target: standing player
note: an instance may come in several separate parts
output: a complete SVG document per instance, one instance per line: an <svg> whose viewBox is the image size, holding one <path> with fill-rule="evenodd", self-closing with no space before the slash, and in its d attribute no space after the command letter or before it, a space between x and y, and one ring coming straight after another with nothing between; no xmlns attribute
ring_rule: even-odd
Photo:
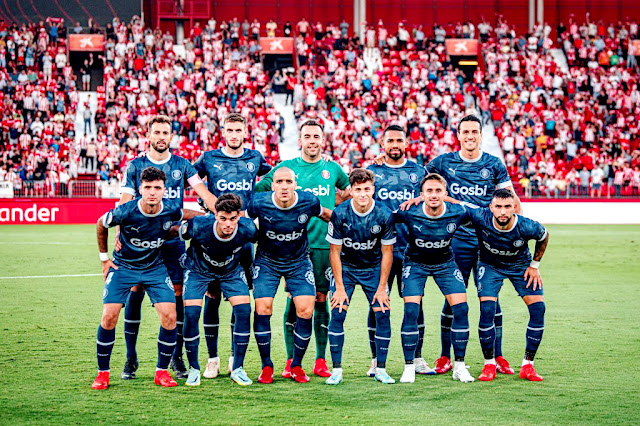
<svg viewBox="0 0 640 426"><path fill-rule="evenodd" d="M194 165L200 176L207 181L208 188L217 198L223 194L231 192L239 196L245 209L251 199L257 175L262 176L272 169L259 151L245 148L244 143L247 136L246 120L241 114L233 113L224 118L222 133L225 143L225 147L203 153ZM218 354L219 314L219 308L221 301L221 294L206 294L203 315L205 334L209 355L207 364L203 377L212 378L219 376L220 362ZM244 270L249 283L251 285L251 267L253 260L253 244L247 243L240 255L240 262ZM229 359L229 372L233 371L233 346L232 353ZM234 317L232 313L231 326L231 332L233 336Z"/></svg>
<svg viewBox="0 0 640 426"><path fill-rule="evenodd" d="M354 169L349 176L351 202L339 205L332 214L326 238L331 245L330 253L333 276L331 283L332 290L331 305L331 319L329 327L329 337L333 366L332 374L324 383L331 385L337 385L343 381L342 366L342 353L345 339L344 327L348 306L356 286L360 284L376 316L378 327L374 337L378 356L375 380L385 384L392 384L396 381L388 375L385 367L391 335L390 312L390 303L387 288L387 282L393 261L393 245L396 241L392 210L374 201L374 173L364 169Z"/></svg>
<svg viewBox="0 0 640 426"><path fill-rule="evenodd" d="M320 217L328 222L331 211L321 206L319 198L309 192L296 191L297 184L294 172L286 167L281 167L273 173L272 192L255 194L247 209L248 216L259 219L258 247L253 269L255 309L254 322L254 332L262 360L262 371L258 381L262 383L273 383L273 364L270 357L271 328L270 323L274 298L281 278L285 278L289 290L295 303L296 315L294 334L294 350L290 377L298 382L308 382L309 378L300 366L311 337L312 318L316 292L313 269L309 256L307 230L311 217Z"/></svg>
<svg viewBox="0 0 640 426"><path fill-rule="evenodd" d="M455 357L453 379L471 383L475 379L469 374L464 361L469 334L468 307L463 277L455 262L451 247L451 241L461 225L469 222L469 214L463 205L444 202L446 191L446 182L439 174L428 174L421 182L422 194L424 202L405 211L399 210L394 213L396 221L406 224L408 244L403 270L402 295L404 299L404 316L401 335L405 359L405 367L400 383L414 383L416 370L414 353L418 340L418 316L427 278L431 275L451 307L453 314L451 331Z"/></svg>
<svg viewBox="0 0 640 426"><path fill-rule="evenodd" d="M376 189L375 200L393 211L398 210L400 204L418 196L420 192L419 184L425 174L425 169L412 161L407 160L405 154L408 144L404 129L397 125L390 125L383 131L383 148L385 152L384 163L380 164L373 164L367 168L375 174L375 185ZM393 249L393 264L388 282L390 292L394 281L396 279L398 292L401 297L403 260L407 242L406 237L408 232L407 225L402 223L396 223L396 229L397 241ZM418 342L415 353L416 358L414 362L415 371L420 374L435 374L422 357L422 351L424 332L424 316L422 306L420 306L418 320ZM376 321L374 312L370 310L368 323L370 347L372 354L372 362L368 375L374 375L376 366L376 352L375 347Z"/></svg>
<svg viewBox="0 0 640 426"><path fill-rule="evenodd" d="M202 182L196 170L188 160L170 153L169 146L172 135L170 117L158 115L149 120L147 137L149 141L149 151L145 156L133 159L127 167L121 189L122 194L119 203L123 204L140 195L138 191L141 173L146 168L152 166L162 170L166 176L166 190L164 198L174 200L182 207L185 184L190 185L209 207L214 208L216 198L210 193ZM178 259L185 254L185 243L176 239L165 244L161 248L163 259L173 283L176 297L178 336L171 364L177 378L187 378L187 373L182 357L182 330L184 314L182 296L182 286L183 272ZM134 287L126 303L124 316L125 322L124 329L127 352L127 359L122 374L122 379L134 379L138 365L136 349L136 345L141 316L141 306L145 293L138 287ZM116 243L116 250L120 246Z"/></svg>
<svg viewBox="0 0 640 426"><path fill-rule="evenodd" d="M194 218L178 226L174 226L173 231L178 232L182 240L192 240L184 262L184 295L185 313L184 336L185 346L190 367L187 385L196 386L200 384L200 366L198 361L199 337L199 320L202 307L202 299L211 283L220 287L222 295L231 303L236 321L232 338L234 349L234 361L231 379L243 386L253 384L243 369L243 363L250 337L250 294L245 273L239 261L242 248L248 243L255 242L257 231L253 221L241 216L243 205L239 196L232 194L223 194L218 199L215 206L215 215Z"/></svg>
<svg viewBox="0 0 640 426"><path fill-rule="evenodd" d="M321 153L324 142L324 132L321 124L314 120L307 120L300 127L299 141L302 148L301 157L280 163L276 168L287 167L294 171L298 185L297 189L312 193L319 198L322 206L331 210L338 204L348 198L348 176L336 162L323 160ZM316 340L316 359L313 371L318 376L327 377L331 374L327 367L325 358L328 335L329 314L327 296L329 285L330 264L329 259L329 244L325 239L327 231L327 224L317 218L312 218L308 228L310 255L317 290L314 313L314 332ZM288 299L284 315L284 334L288 360L282 374L285 378L290 377L290 368L294 351L294 338L293 331L297 314L292 299ZM273 172L264 177L256 186L257 191L270 191L273 176Z"/></svg>
<svg viewBox="0 0 640 426"><path fill-rule="evenodd" d="M496 375L495 345L496 331L493 319L495 314L499 292L505 279L509 279L517 292L529 309L529 321L526 332L526 348L519 378L535 381L544 380L536 372L533 365L535 356L543 335L545 307L541 277L538 269L549 240L549 235L546 229L538 222L516 214L516 199L511 191L504 189L495 190L489 209L470 209L472 223L480 241L477 288L480 306L479 337L485 361L479 381L492 381ZM528 240L536 240L533 260L528 247Z"/></svg>
<svg viewBox="0 0 640 426"><path fill-rule="evenodd" d="M494 190L507 188L513 192L515 205L519 211L519 200L515 194L510 178L505 167L498 158L480 150L482 138L482 123L474 114L463 117L458 125L458 136L461 146L461 151L441 155L432 160L426 167L427 173L439 173L448 183L447 191L450 198L446 198L447 201L463 201L485 208L490 204ZM472 270L476 267L478 256L478 240L474 231L464 226L454 237L452 245L456 263L460 269L467 285ZM453 367L450 360L452 311L449 303L445 300L441 320L441 340L442 348L441 357L436 361L435 372L442 375ZM499 372L505 374L513 374L513 370L506 359L502 356L502 313L498 302L495 319L496 331L496 360Z"/></svg>
<svg viewBox="0 0 640 426"><path fill-rule="evenodd" d="M120 311L130 292L131 287L140 285L147 290L161 321L161 325L158 337L158 361L156 366L155 384L170 388L177 385L167 370L177 338L175 297L173 285L166 268L162 261L161 250L172 222L185 218L191 218L199 213L189 210L181 210L180 206L172 201L163 201L165 174L157 168L149 167L141 173L139 191L142 197L132 202L120 205L102 216L97 223L97 237L104 278L103 303L103 312L97 335L98 376L92 385L93 389L106 389L109 385L109 368L110 358L115 340L115 329ZM120 226L121 250L113 252L113 262L107 252L108 227Z"/></svg>

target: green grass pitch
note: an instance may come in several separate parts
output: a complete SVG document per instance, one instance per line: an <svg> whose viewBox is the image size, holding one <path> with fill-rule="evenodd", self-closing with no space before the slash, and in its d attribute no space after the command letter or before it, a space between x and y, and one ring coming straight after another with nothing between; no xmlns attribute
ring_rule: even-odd
<svg viewBox="0 0 640 426"><path fill-rule="evenodd" d="M89 389L96 372L95 348L96 330L101 314L102 279L98 276L12 279L6 277L100 273L94 226L1 226L0 231L0 349L0 424L41 423L181 423L230 424L435 423L541 424L590 423L640 424L640 226L549 226L551 240L541 268L545 284L547 315L545 334L535 366L545 379L542 383L526 382L516 378L524 348L527 309L508 282L503 286L501 301L504 313L504 353L516 368L516 376L499 375L494 382L454 383L450 373L442 376L418 376L415 384L383 386L364 376L369 362L364 293L357 289L346 324L347 332L344 358L345 382L337 387L325 386L322 379L313 376L309 384L298 384L278 377L273 385L258 384L245 388L232 383L226 374L214 380L203 379L201 387L159 388L153 384L158 320L149 303L144 303L139 345L140 366L137 380L123 382L119 377L124 361L122 317L117 328L117 340L112 359L112 385L106 392ZM443 297L430 279L425 302L427 326L424 353L430 364L439 354L439 318ZM403 368L399 329L402 317L402 303L394 289L392 300L393 335L388 364L390 374L398 380ZM479 374L483 363L477 335L478 302L470 296L471 337L466 356L474 378ZM278 293L273 320L273 358L279 374L285 360L282 338L283 292ZM221 315L221 358L228 356L230 306L223 304ZM252 336L245 368L253 379L257 378L260 363L257 348ZM311 368L315 349L313 339L303 367ZM205 341L201 341L200 362L206 362Z"/></svg>

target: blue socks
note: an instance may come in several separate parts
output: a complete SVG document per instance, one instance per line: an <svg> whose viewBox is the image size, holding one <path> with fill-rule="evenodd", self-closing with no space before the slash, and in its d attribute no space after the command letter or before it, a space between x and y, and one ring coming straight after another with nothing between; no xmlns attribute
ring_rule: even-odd
<svg viewBox="0 0 640 426"><path fill-rule="evenodd" d="M544 329L544 317L546 308L544 302L538 302L528 305L530 317L526 332L526 342L525 359L530 361L534 360L536 353L541 341Z"/></svg>
<svg viewBox="0 0 640 426"><path fill-rule="evenodd" d="M480 301L480 317L478 330L479 332L479 338L485 361L486 360L495 358L494 350L495 340L495 329L494 320L496 309L496 301Z"/></svg>
<svg viewBox="0 0 640 426"><path fill-rule="evenodd" d="M451 358L451 329L453 318L453 313L451 307L445 298L445 300L441 315L441 356Z"/></svg>
<svg viewBox="0 0 640 426"><path fill-rule="evenodd" d="M136 345L141 319L141 307L145 293L144 291L130 291L125 305L124 314L124 333L126 348L126 355L127 359L137 359Z"/></svg>
<svg viewBox="0 0 640 426"><path fill-rule="evenodd" d="M235 314L235 310L232 310L232 312L230 320L230 335L232 336L231 341L231 349L230 356L234 356L234 347L233 338L235 325L236 321Z"/></svg>
<svg viewBox="0 0 640 426"><path fill-rule="evenodd" d="M401 339L404 353L405 363L410 364L414 362L416 351L416 345L418 344L419 336L418 321L420 310L421 312L420 305L416 303L409 302L404 304L404 316L401 329Z"/></svg>
<svg viewBox="0 0 640 426"><path fill-rule="evenodd" d="M166 370L168 368L174 349L176 345L177 335L177 327L172 330L168 330L161 326L159 331L158 338L158 359L156 367L160 369Z"/></svg>
<svg viewBox="0 0 640 426"><path fill-rule="evenodd" d="M271 315L261 315L254 311L254 326L253 326L255 338L257 343L262 363L262 368L268 366L273 367L273 363L270 357L271 330L270 321Z"/></svg>
<svg viewBox="0 0 640 426"><path fill-rule="evenodd" d="M453 319L451 329L451 337L450 338L452 342L454 351L455 361L464 361L466 350L466 348L469 338L468 304L464 302L450 307L453 313Z"/></svg>
<svg viewBox="0 0 640 426"><path fill-rule="evenodd" d="M213 358L218 356L218 344L219 322L219 308L221 300L220 298L211 298L205 295L203 319L204 332L208 350L209 358Z"/></svg>
<svg viewBox="0 0 640 426"><path fill-rule="evenodd" d="M422 358L422 353L421 353L423 345L425 329L424 314L422 306L422 300L419 306L419 312L417 321L418 333L418 341L416 346L415 355L414 353L415 358Z"/></svg>
<svg viewBox="0 0 640 426"><path fill-rule="evenodd" d="M202 308L199 306L184 306L184 344L186 351L188 360L190 367L200 370L200 366L198 358L200 340L199 327L199 320Z"/></svg>
<svg viewBox="0 0 640 426"><path fill-rule="evenodd" d="M369 311L367 323L368 329L369 341L372 358L376 358L377 354L376 349L375 337L376 329L376 320L375 313L370 307Z"/></svg>
<svg viewBox="0 0 640 426"><path fill-rule="evenodd" d="M251 308L249 303L240 304L233 307L233 313L235 317L235 325L232 337L232 341L234 349L234 356L233 369L242 367L248 347L251 332L250 323Z"/></svg>
<svg viewBox="0 0 640 426"><path fill-rule="evenodd" d="M302 360L309 344L312 332L312 318L302 318L298 316L295 327L293 332L294 336L294 353L291 367L301 366Z"/></svg>
<svg viewBox="0 0 640 426"><path fill-rule="evenodd" d="M375 337L377 357L377 368L385 368L389 345L391 337L390 313L387 309L384 313L381 311L375 312L376 322L376 328Z"/></svg>
<svg viewBox="0 0 640 426"><path fill-rule="evenodd" d="M503 323L502 313L499 301L498 299L496 307L496 314L494 320L496 330L495 351L495 356L497 357L502 356L502 339L503 331L502 327Z"/></svg>
<svg viewBox="0 0 640 426"><path fill-rule="evenodd" d="M331 311L331 319L329 325L328 335L331 355L333 364L333 368L341 368L342 355L345 338L344 327L344 322L346 318L347 311L343 309L341 313L337 307Z"/></svg>
<svg viewBox="0 0 640 426"><path fill-rule="evenodd" d="M183 340L184 312L184 304L182 295L178 295L180 296L175 296L176 300L176 311L177 317L176 321L177 337L176 345L173 352L173 358L181 358L183 350Z"/></svg>
<svg viewBox="0 0 640 426"><path fill-rule="evenodd" d="M100 324L97 331L97 353L98 371L109 371L110 367L110 358L115 341L115 328L111 330L105 330Z"/></svg>

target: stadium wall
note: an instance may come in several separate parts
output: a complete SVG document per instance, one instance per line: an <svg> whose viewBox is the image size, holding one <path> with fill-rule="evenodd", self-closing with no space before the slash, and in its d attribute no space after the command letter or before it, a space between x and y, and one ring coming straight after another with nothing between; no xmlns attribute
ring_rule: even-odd
<svg viewBox="0 0 640 426"><path fill-rule="evenodd" d="M94 224L101 215L115 206L116 199L15 199L13 200L0 200L0 225L49 224ZM640 200L602 202L602 201L530 201L524 200L523 205L523 214L546 224L640 224ZM199 211L199 207L195 201L186 201L185 207Z"/></svg>

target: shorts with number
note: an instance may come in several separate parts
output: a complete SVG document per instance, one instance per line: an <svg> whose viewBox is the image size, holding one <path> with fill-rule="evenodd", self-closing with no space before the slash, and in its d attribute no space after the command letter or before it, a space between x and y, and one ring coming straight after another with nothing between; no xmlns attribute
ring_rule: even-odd
<svg viewBox="0 0 640 426"><path fill-rule="evenodd" d="M527 282L524 277L528 265L516 266L509 268L501 268L479 261L478 265L477 284L478 297L497 297L505 279L509 279L520 297L532 295L543 295L543 289L540 287L533 291L533 283L527 289Z"/></svg>
<svg viewBox="0 0 640 426"><path fill-rule="evenodd" d="M316 249L310 248L310 259L312 263L317 292L328 293L330 285L331 268L330 265L330 249Z"/></svg>
<svg viewBox="0 0 640 426"><path fill-rule="evenodd" d="M377 291L380 281L380 277L381 271L379 266L372 268L354 268L344 264L342 266L342 278L346 294L350 301L357 285L361 286L370 305L374 307L380 307L378 300L372 305L373 299ZM330 288L332 293L336 291L335 283L335 279L333 275L331 275Z"/></svg>
<svg viewBox="0 0 640 426"><path fill-rule="evenodd" d="M238 264L235 268L222 275L212 274L203 274L186 268L184 272L183 289L183 300L201 300L209 289L221 290L225 300L235 296L249 296L249 291L245 273L241 265Z"/></svg>
<svg viewBox="0 0 640 426"><path fill-rule="evenodd" d="M459 235L455 234L452 240L451 248L454 254L455 262L460 270L464 279L465 286L468 286L470 276L472 271L474 271L474 280L476 276L476 269L478 261L479 245L476 237L464 234Z"/></svg>
<svg viewBox="0 0 640 426"><path fill-rule="evenodd" d="M465 285L462 273L453 260L441 264L429 265L405 259L403 268L402 297L419 296L424 296L425 285L428 277L432 276L444 296L456 293L466 293Z"/></svg>
<svg viewBox="0 0 640 426"><path fill-rule="evenodd" d="M174 284L182 284L183 278L183 268L181 264L181 259L186 252L185 242L178 239L166 241L161 247L161 251L164 263L171 279Z"/></svg>
<svg viewBox="0 0 640 426"><path fill-rule="evenodd" d="M175 303L174 287L172 281L169 277L166 267L162 264L158 266L146 269L130 269L123 266L119 265L117 270L111 268L105 280L103 294L103 304L114 303L125 304L129 295L131 288L137 285L142 285L149 296L152 304L169 302L170 303Z"/></svg>
<svg viewBox="0 0 640 426"><path fill-rule="evenodd" d="M286 280L287 289L294 298L298 296L316 296L316 290L312 264L308 256L296 261L286 264L276 263L262 257L258 256L254 262L252 273L254 285L253 293L255 299L267 297L273 298L276 294L281 278Z"/></svg>

